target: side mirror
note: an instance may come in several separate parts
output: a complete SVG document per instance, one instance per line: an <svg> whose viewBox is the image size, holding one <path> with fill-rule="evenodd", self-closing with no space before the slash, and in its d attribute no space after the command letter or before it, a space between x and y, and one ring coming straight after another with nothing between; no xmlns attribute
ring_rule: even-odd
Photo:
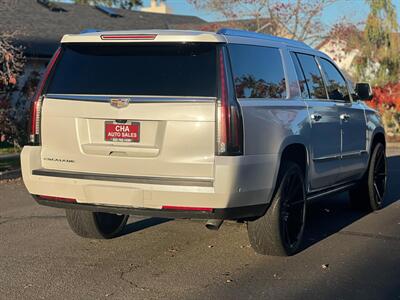
<svg viewBox="0 0 400 300"><path fill-rule="evenodd" d="M366 101L372 100L373 96L373 94L372 89L369 83L356 83L355 87L355 91L359 99L359 100Z"/></svg>

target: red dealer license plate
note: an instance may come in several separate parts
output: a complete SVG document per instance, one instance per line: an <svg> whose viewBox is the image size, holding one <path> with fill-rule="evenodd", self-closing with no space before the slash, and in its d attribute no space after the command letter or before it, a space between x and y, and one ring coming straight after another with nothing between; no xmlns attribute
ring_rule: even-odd
<svg viewBox="0 0 400 300"><path fill-rule="evenodd" d="M140 123L135 122L128 124L122 124L109 122L105 122L105 140L107 141L128 142L139 142L140 140Z"/></svg>

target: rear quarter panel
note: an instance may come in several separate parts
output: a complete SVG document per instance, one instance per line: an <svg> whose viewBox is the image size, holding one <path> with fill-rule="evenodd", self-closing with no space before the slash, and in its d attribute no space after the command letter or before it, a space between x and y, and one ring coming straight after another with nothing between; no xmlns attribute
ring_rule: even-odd
<svg viewBox="0 0 400 300"><path fill-rule="evenodd" d="M367 150L369 151L369 155L371 154L372 148L371 150L373 138L377 135L375 134L381 133L385 135L385 132L381 117L378 112L367 105L365 103L361 102L364 107L366 119L367 131Z"/></svg>
<svg viewBox="0 0 400 300"><path fill-rule="evenodd" d="M274 155L276 162L274 170L268 170L268 177L261 177L264 172L259 173L261 178L255 178L259 183L271 187L271 192L274 189L276 182L281 161L280 159L283 151L288 145L297 143L305 145L308 153L308 148L310 136L310 128L309 115L307 107L303 100L260 100L262 99L252 100L240 100L243 114L244 126L244 141L245 156L253 157ZM268 202L272 196L270 193Z"/></svg>

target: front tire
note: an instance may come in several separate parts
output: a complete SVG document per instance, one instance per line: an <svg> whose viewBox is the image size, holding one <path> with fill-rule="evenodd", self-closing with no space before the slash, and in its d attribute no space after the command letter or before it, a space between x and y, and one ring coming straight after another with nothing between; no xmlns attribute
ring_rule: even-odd
<svg viewBox="0 0 400 300"><path fill-rule="evenodd" d="M374 211L382 208L383 206L384 195L386 190L387 178L387 162L384 145L381 143L377 143L373 149L369 166L366 173L358 186L349 192L350 200L353 207L359 209L366 211Z"/></svg>
<svg viewBox="0 0 400 300"><path fill-rule="evenodd" d="M278 186L271 204L265 215L253 221L247 222L247 227L250 244L257 253L265 255L280 256L287 256L292 255L298 252L303 238L305 224L306 208L306 198L304 174L300 167L295 162L283 162L278 179Z"/></svg>
<svg viewBox="0 0 400 300"><path fill-rule="evenodd" d="M108 213L86 211L84 210L66 209L66 217L69 225L73 232L80 236L85 238L100 239L110 239L119 236L124 228L130 215L120 215Z"/></svg>

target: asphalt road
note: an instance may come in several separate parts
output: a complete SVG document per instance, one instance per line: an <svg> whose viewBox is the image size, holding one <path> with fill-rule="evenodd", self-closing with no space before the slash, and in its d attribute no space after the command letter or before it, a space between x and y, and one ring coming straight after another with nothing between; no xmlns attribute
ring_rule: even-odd
<svg viewBox="0 0 400 300"><path fill-rule="evenodd" d="M350 210L346 195L339 195L310 204L307 218L307 239L302 252L291 258L278 258L256 255L249 246L245 224L225 223L218 232L208 231L200 221L131 218L125 235L113 240L102 241L82 239L74 235L69 229L62 210L38 206L29 196L20 180L0 184L0 299L225 299L400 299L400 200L400 153L391 151L389 161L389 187L385 209L368 215Z"/></svg>

